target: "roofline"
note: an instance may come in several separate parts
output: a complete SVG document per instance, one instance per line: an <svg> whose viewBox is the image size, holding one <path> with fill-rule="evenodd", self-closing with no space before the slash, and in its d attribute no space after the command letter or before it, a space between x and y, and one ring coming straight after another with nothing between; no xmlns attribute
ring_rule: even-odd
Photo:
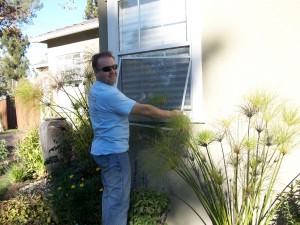
<svg viewBox="0 0 300 225"><path fill-rule="evenodd" d="M95 19L84 21L80 23L71 25L72 26L68 26L52 31L48 32L32 38L31 37L30 42L35 43L47 43L49 40L65 36L81 32L97 28L99 27L99 22L97 17L96 19Z"/></svg>
<svg viewBox="0 0 300 225"><path fill-rule="evenodd" d="M48 62L45 62L41 63L37 63L31 66L34 68L38 69L39 68L48 67Z"/></svg>

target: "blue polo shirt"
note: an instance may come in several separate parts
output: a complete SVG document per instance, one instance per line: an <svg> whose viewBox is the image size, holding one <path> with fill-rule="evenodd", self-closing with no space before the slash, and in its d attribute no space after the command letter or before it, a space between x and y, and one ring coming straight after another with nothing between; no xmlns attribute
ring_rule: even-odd
<svg viewBox="0 0 300 225"><path fill-rule="evenodd" d="M128 98L115 87L96 81L91 88L88 97L89 111L93 129L94 131L94 138L92 144L91 150L91 154L96 155L105 155L115 153L121 153L127 151L129 148L128 142L129 136L129 124L128 117L133 107L136 102L133 100Z"/></svg>

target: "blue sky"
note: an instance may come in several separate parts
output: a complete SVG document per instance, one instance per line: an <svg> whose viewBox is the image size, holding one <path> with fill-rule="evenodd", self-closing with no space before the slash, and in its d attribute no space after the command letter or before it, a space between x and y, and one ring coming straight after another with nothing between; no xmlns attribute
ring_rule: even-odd
<svg viewBox="0 0 300 225"><path fill-rule="evenodd" d="M29 38L37 36L41 34L74 24L79 23L83 21L84 12L86 5L86 0L41 0L44 6L41 10L37 12L37 17L33 19L33 24L24 26L22 30ZM37 44L31 43L31 44L27 52L27 57L29 58L31 65L39 61L40 57L46 53L46 44Z"/></svg>

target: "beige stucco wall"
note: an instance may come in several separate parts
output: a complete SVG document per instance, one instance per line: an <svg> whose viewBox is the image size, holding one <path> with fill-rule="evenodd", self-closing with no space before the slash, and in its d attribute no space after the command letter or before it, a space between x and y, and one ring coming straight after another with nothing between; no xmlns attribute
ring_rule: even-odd
<svg viewBox="0 0 300 225"><path fill-rule="evenodd" d="M55 75L56 68L56 64L57 56L65 55L75 53L81 53L82 61L86 61L86 59L84 59L84 55L86 52L90 53L97 52L99 48L99 38L93 38L86 40L77 41L73 42L74 40L72 38L67 42L62 43L59 39L54 41L50 43L50 46L48 43L48 60L50 73L54 74ZM71 109L71 105L67 95L60 91L59 92L53 91L53 99L57 104L65 107ZM74 93L74 88L70 87L66 87L70 95L76 96L75 91ZM69 38L64 37L67 39Z"/></svg>
<svg viewBox="0 0 300 225"><path fill-rule="evenodd" d="M242 102L242 97L258 88L265 88L276 93L281 97L290 99L300 107L300 0L265 0L249 0L245 1L237 0L205 0L199 1L193 0L193 6L198 6L198 13L201 14L201 19L198 23L201 30L202 54L202 74L204 125L199 126L206 126L237 111L237 105ZM168 219L168 225L198 225L202 223L189 208L174 198L171 212ZM300 172L300 148L297 147L285 157L280 175L278 190L289 182L294 176ZM190 189L185 186L179 178L174 178L170 185L172 190L179 194L201 213L198 202Z"/></svg>
<svg viewBox="0 0 300 225"><path fill-rule="evenodd" d="M48 50L48 58L49 68L51 71L55 71L56 67L56 57L61 55L65 55L79 52L83 53L86 51L90 51L92 50L97 51L99 48L99 39L97 38L69 43L62 45L59 44L59 42L55 45L49 47Z"/></svg>
<svg viewBox="0 0 300 225"><path fill-rule="evenodd" d="M282 0L270 1L240 1L236 0L226 1L218 1L204 1L201 8L202 18L203 90L204 109L208 122L234 112L237 104L241 103L242 96L258 88L266 88L277 93L280 97L291 99L294 103L300 107L300 16L300 1L295 0L287 1ZM300 155L297 148L287 156L294 164L286 161L286 167L283 168L285 181L289 180L300 171L300 164L296 162Z"/></svg>
<svg viewBox="0 0 300 225"><path fill-rule="evenodd" d="M300 76L300 66L299 62L300 56L300 1L295 0L287 1L262 1L258 0L244 1L233 0L229 1L216 1L202 1L201 10L202 18L203 77L204 99L204 104L206 115L209 120L232 111L232 106L239 102L242 95L258 87L266 87L279 93L300 103L299 88Z"/></svg>

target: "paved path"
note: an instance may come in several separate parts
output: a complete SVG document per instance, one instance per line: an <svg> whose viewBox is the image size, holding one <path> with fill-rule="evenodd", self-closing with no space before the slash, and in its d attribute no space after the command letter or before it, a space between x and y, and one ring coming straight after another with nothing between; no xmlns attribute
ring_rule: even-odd
<svg viewBox="0 0 300 225"><path fill-rule="evenodd" d="M11 133L3 134L0 134L0 140L3 140L3 138L6 142L6 144L9 150L11 150L15 148L21 136L21 133L15 132Z"/></svg>

